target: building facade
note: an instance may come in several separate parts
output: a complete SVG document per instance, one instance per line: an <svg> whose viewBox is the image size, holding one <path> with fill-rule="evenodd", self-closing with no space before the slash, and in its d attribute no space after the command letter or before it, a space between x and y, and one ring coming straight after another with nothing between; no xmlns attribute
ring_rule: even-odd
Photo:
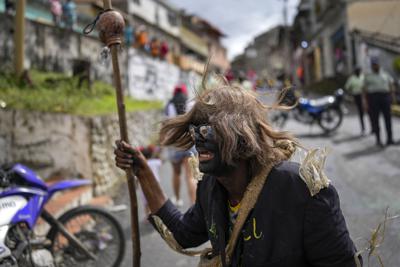
<svg viewBox="0 0 400 267"><path fill-rule="evenodd" d="M298 7L298 12L292 29L293 41L293 59L296 68L302 68L304 75L303 79L305 84L310 84L325 79L349 75L357 66L362 67L364 71L369 71L369 58L376 55L382 59L384 67L393 75L397 75L393 69L393 61L399 53L400 28L396 26L400 24L400 2L395 0L373 1L360 1L342 0L338 1L318 0L302 0ZM294 72L295 78L299 79L298 75Z"/></svg>
<svg viewBox="0 0 400 267"><path fill-rule="evenodd" d="M226 35L220 30L209 22L198 16L186 14L182 11L182 24L181 31L182 45L184 48L184 53L189 56L194 60L202 62L201 72L203 71L205 62L209 56L210 58L210 66L212 70L222 73L229 69L230 65L227 55L227 50L221 43L221 39Z"/></svg>
<svg viewBox="0 0 400 267"><path fill-rule="evenodd" d="M227 52L225 47L223 47L220 40L224 35L221 31L202 18L193 15L189 15L173 6L164 0L120 0L115 3L120 8L127 11L132 17L132 24L134 28L144 27L150 36L163 40L169 43L170 53L168 60L185 70L192 70L202 74L205 63L208 57L212 54L211 65L222 72L229 68L229 62L227 58Z"/></svg>
<svg viewBox="0 0 400 267"><path fill-rule="evenodd" d="M277 26L254 38L254 41L245 48L244 53L235 58L232 63L232 70L237 73L240 72L244 72L255 71L259 77L269 79L274 79L285 72L285 65L288 64L285 54L285 26Z"/></svg>

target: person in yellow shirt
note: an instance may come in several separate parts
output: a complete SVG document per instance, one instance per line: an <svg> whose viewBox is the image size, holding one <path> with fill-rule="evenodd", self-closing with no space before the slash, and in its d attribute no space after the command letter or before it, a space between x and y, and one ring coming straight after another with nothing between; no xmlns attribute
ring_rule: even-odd
<svg viewBox="0 0 400 267"><path fill-rule="evenodd" d="M347 79L345 86L346 91L352 96L356 105L359 117L361 129L361 133L363 136L365 132L364 115L364 111L366 106L363 102L362 91L364 83L364 76L361 71L361 68L357 67L354 71L352 75ZM371 126L372 128L372 123Z"/></svg>

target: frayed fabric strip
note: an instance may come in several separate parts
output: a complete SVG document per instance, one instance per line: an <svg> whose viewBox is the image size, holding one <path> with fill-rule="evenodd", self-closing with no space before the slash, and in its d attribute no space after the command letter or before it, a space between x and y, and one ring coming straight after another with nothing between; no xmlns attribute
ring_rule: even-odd
<svg viewBox="0 0 400 267"><path fill-rule="evenodd" d="M197 155L192 154L189 158L189 164L192 171L193 176L195 180L200 181L201 181L203 177L203 173L200 172L199 167L199 160Z"/></svg>
<svg viewBox="0 0 400 267"><path fill-rule="evenodd" d="M310 192L311 196L314 196L320 192L323 188L327 188L329 186L330 182L324 171L324 168L328 151L326 148L322 150L318 149L313 149L307 152L305 157L303 161L301 162L299 172L301 178L306 184Z"/></svg>
<svg viewBox="0 0 400 267"><path fill-rule="evenodd" d="M174 237L172 233L163 222L160 217L156 216L157 215L153 215L151 216L157 229L161 236L166 242L170 248L179 253L184 255L191 256L200 256L204 251L205 250L198 251L194 251L183 249L179 244Z"/></svg>

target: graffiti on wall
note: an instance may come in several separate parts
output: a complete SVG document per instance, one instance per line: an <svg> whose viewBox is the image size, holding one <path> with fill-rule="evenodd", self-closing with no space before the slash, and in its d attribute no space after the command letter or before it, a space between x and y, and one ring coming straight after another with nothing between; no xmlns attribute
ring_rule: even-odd
<svg viewBox="0 0 400 267"><path fill-rule="evenodd" d="M161 60L151 58L148 56L141 53L134 49L130 49L128 53L128 81L129 95L139 99L151 100L156 99L162 101L169 98L174 87L180 80L180 71L178 67Z"/></svg>
<svg viewBox="0 0 400 267"><path fill-rule="evenodd" d="M176 66L165 61L152 58L134 49L130 49L128 53L128 94L137 99L150 100L156 99L165 102L171 97L174 87L179 83L185 83L189 89L189 93L191 97L194 95L194 90L200 79L200 75L193 72L182 71Z"/></svg>

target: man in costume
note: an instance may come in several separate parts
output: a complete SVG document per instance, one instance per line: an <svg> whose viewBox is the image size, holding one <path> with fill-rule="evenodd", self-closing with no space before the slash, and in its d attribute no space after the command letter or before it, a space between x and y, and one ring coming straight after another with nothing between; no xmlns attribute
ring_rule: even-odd
<svg viewBox="0 0 400 267"><path fill-rule="evenodd" d="M324 158L317 160L317 150L310 151L301 165L288 160L298 144L288 133L274 130L266 121L266 113L270 108L261 103L251 91L225 83L210 89L206 89L196 97L196 102L189 112L163 122L160 134L160 140L163 145L173 145L183 150L188 149L194 145L197 149L199 170L203 175L198 184L196 203L183 215L166 197L147 164L142 154L128 144L117 141L116 156L116 165L125 170L132 169L140 182L152 213L149 219L172 248L180 252L191 255L197 253L186 249L211 241L212 248L202 252L200 266L269 266L292 267L315 266L356 267L354 256L356 249L350 237L340 207L338 194L325 175L322 170Z"/></svg>

